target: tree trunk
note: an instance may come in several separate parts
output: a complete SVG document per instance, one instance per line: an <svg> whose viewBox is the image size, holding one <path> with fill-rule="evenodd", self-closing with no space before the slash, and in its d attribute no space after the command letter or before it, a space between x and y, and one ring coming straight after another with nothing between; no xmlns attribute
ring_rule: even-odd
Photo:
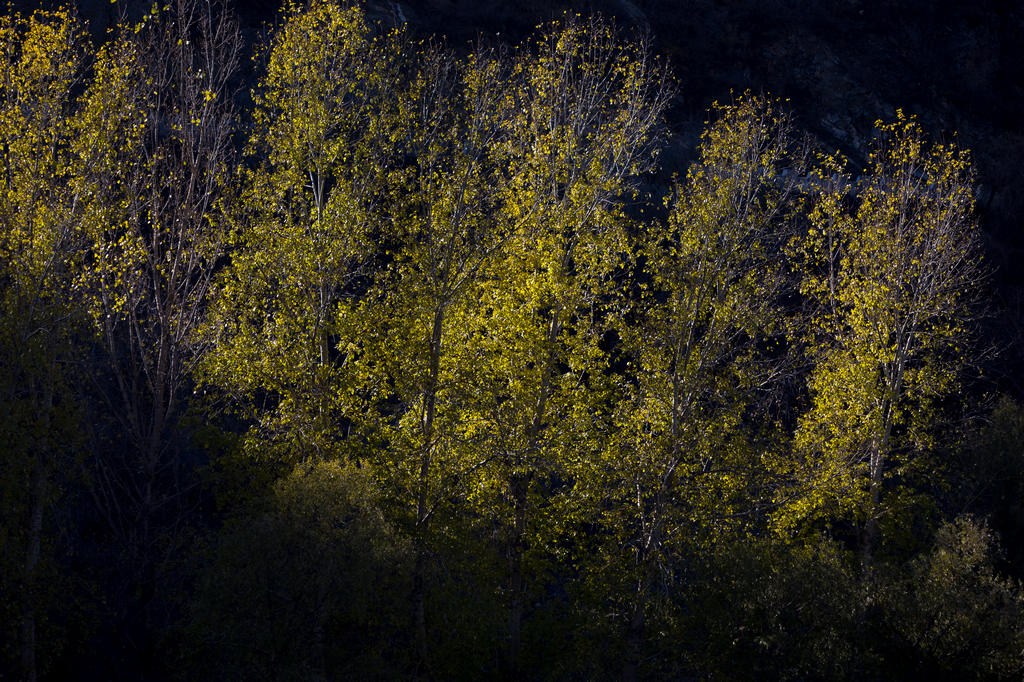
<svg viewBox="0 0 1024 682"><path fill-rule="evenodd" d="M526 500L525 482L521 476L513 475L512 484L513 509L514 517L512 538L509 544L509 579L508 586L510 595L507 652L507 673L510 680L519 679L520 671L521 629L523 606L524 577L523 572L523 559L525 532Z"/></svg>
<svg viewBox="0 0 1024 682"><path fill-rule="evenodd" d="M869 574L873 567L874 554L878 540L879 531L878 526L878 519L880 512L880 503L882 488L883 470L890 439L892 427L892 404L891 400L885 400L882 409L882 431L880 442L873 443L869 458L869 506L862 539L862 570L865 575ZM901 370L895 382L894 392L898 391L901 384L902 374Z"/></svg>
<svg viewBox="0 0 1024 682"><path fill-rule="evenodd" d="M872 571L874 553L878 538L878 527L877 520L879 509L881 486L882 454L874 449L870 455L869 466L869 500L868 513L865 523L862 541L862 571L866 575Z"/></svg>
<svg viewBox="0 0 1024 682"><path fill-rule="evenodd" d="M45 474L42 453L38 453L33 466L31 477L31 488L29 538L24 568L24 588L23 599L21 660L24 679L33 682L37 679L36 653L37 647L37 624L36 605L37 569L41 552L42 524L45 501Z"/></svg>
<svg viewBox="0 0 1024 682"><path fill-rule="evenodd" d="M416 652L418 659L418 670L423 677L429 678L429 652L426 629L425 616L425 587L424 583L425 563L425 551L420 545L421 541L417 540L417 546L414 566L413 583L414 629Z"/></svg>
<svg viewBox="0 0 1024 682"><path fill-rule="evenodd" d="M436 413L436 401L439 378L441 347L445 308L445 303L441 301L435 311L430 338L430 359L428 380L424 389L422 427L422 442L420 452L420 467L418 481L415 536L416 550L413 579L413 599L415 636L420 670L429 678L429 653L427 641L425 618L425 585L426 555L425 536L429 519L428 499L429 477L432 455L434 424Z"/></svg>
<svg viewBox="0 0 1024 682"><path fill-rule="evenodd" d="M528 474L513 470L509 481L513 510L513 526L506 550L509 560L509 617L507 638L506 665L510 679L517 679L520 672L521 632L525 583L523 568L523 560L526 532ZM551 391L551 380L557 361L557 356L554 345L558 340L562 328L561 307L556 307L549 322L547 336L549 351L541 381L527 438L526 453L538 452L546 416L546 410ZM520 459L517 463L521 467L523 463Z"/></svg>
<svg viewBox="0 0 1024 682"><path fill-rule="evenodd" d="M626 645L627 649L623 666L623 682L635 682L638 678L640 661L642 653L645 628L645 620L643 607L644 589L640 581L638 581L637 590L637 601L634 605L627 630Z"/></svg>
<svg viewBox="0 0 1024 682"><path fill-rule="evenodd" d="M24 589L23 598L21 662L24 679L33 682L37 679L37 637L38 619L36 606L38 577L38 567L41 555L43 523L46 500L46 490L49 446L44 441L36 444L36 452L33 463L30 482L30 512L28 542L24 567ZM49 418L53 403L53 387L46 384L40 404L40 431L45 439L49 434Z"/></svg>

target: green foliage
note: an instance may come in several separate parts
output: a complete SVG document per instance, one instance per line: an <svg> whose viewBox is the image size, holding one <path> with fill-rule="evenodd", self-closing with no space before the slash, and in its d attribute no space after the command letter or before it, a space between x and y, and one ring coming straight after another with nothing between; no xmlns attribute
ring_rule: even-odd
<svg viewBox="0 0 1024 682"><path fill-rule="evenodd" d="M303 465L279 481L266 501L237 515L212 541L207 559L201 567L198 592L182 642L187 668L182 671L184 678L214 675L223 679L308 679L312 676L346 678L371 672L385 678L399 675L408 658L402 653L407 643L403 601L407 592L412 547L393 530L379 509L381 495L368 468L334 462Z"/></svg>
<svg viewBox="0 0 1024 682"><path fill-rule="evenodd" d="M494 150L495 158L507 173L500 187L501 215L511 226L508 241L482 287L482 372L474 398L485 446L494 457L472 499L501 528L503 552L509 559L507 596L510 612L508 664L514 672L517 662L520 624L527 595L550 577L551 563L567 559L566 546L584 519L593 518L595 497L583 487L589 461L601 450L609 408L608 357L599 345L609 325L603 307L617 287L615 276L630 246L624 205L634 197L642 175L653 169L661 132L661 117L670 95L664 70L642 42L627 41L610 23L569 18L543 27L537 40L521 49L513 65L506 94L511 110L506 133Z"/></svg>
<svg viewBox="0 0 1024 682"><path fill-rule="evenodd" d="M730 679L862 679L873 671L876 660L870 649L862 646L859 629L865 614L865 604L854 566L842 548L826 538L818 538L802 547L792 547L768 540L748 539L720 547L702 559L689 598L693 600L678 635L692 654L692 664L704 677Z"/></svg>
<svg viewBox="0 0 1024 682"><path fill-rule="evenodd" d="M1018 474L1024 470L1024 410L1018 402L1002 395L995 403L990 412L978 426L967 433L963 441L955 446L959 456L951 465L949 477L957 483L951 490L954 502L973 513L988 517L992 528L1002 536L1005 549L1014 574L1020 576L1024 563L1024 548L1018 540L1024 536L1024 482Z"/></svg>
<svg viewBox="0 0 1024 682"><path fill-rule="evenodd" d="M882 590L893 639L890 656L895 666L900 659L894 652L910 646L914 654L906 660L907 672L935 679L1017 679L1024 669L1020 654L1024 645L1024 592L1018 582L998 576L995 570L997 547L992 531L969 517L961 517L938 528L932 549L915 559L907 571Z"/></svg>
<svg viewBox="0 0 1024 682"><path fill-rule="evenodd" d="M1020 674L1022 590L1017 582L999 577L993 569L997 551L992 533L972 519L963 517L939 527L932 545L907 565L893 564L878 567L872 581L860 580L854 556L836 543L822 537L801 547L770 541L744 541L723 547L706 557L696 575L691 605L680 635L693 653L693 665L702 675L728 678L815 679L901 679L923 677L930 679L1013 679Z"/></svg>
<svg viewBox="0 0 1024 682"><path fill-rule="evenodd" d="M387 207L393 223L387 237L393 241L392 260L369 298L377 328L367 340L371 361L392 391L380 396L400 406L391 421L379 425L389 445L379 456L392 485L408 496L416 527L424 526L437 508L458 496L466 477L481 466L479 422L471 392L484 367L479 341L484 324L479 306L482 282L507 241L507 228L495 214L500 176L488 153L502 123L497 84L501 66L486 52L463 59L442 48L431 48L409 57L413 71L404 94L402 119L408 127L402 152L416 161L400 172L400 197Z"/></svg>
<svg viewBox="0 0 1024 682"><path fill-rule="evenodd" d="M732 105L717 107L718 120L704 133L698 160L667 202L670 212L666 223L648 223L637 234L635 252L643 267L640 299L636 303L621 299L616 327L628 365L617 386L618 396L611 419L617 428L600 456L583 462L589 494L603 500L600 519L608 534L608 549L600 557L608 588L622 600L621 617L627 622L637 657L645 616L655 617L656 604L677 589L675 565L686 552L703 552L711 535L723 536L740 528L738 521L755 504L759 461L751 430L744 422L755 408L756 388L769 382L776 362L756 347L757 341L775 334L779 319L775 302L785 286L781 271L771 264L783 240L789 188L778 176L790 157L789 123L773 101L748 96Z"/></svg>

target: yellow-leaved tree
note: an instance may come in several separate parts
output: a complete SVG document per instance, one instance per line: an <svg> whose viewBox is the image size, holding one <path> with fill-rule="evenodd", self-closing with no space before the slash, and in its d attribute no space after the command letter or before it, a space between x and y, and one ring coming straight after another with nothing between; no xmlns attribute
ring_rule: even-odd
<svg viewBox="0 0 1024 682"><path fill-rule="evenodd" d="M231 206L230 264L215 282L214 305L205 327L214 348L202 366L205 379L233 396L242 417L253 422L244 446L251 455L287 463L336 457L347 451L352 423L360 418L364 403L356 393L359 345L357 293L365 292L384 217L378 208L387 192L395 116L389 114L397 39L374 38L359 8L315 1L306 8L291 4L268 50L266 72L254 92L255 110L247 152L253 168L242 173L240 200Z"/></svg>
<svg viewBox="0 0 1024 682"><path fill-rule="evenodd" d="M764 418L755 412L784 362L779 298L786 290L786 274L778 258L786 241L794 186L784 175L801 165L794 153L789 121L778 102L748 95L730 105L715 105L716 118L702 134L699 159L667 200L668 221L651 221L639 232L635 251L643 266L639 302L625 307L617 320L628 368L618 389L621 395L613 417L617 430L600 459L592 463L594 493L609 500L602 515L610 541L598 570L614 574L604 583L615 586L627 646L623 677L636 680L645 657L647 621L657 610L658 595L670 595L681 557L701 546L701 538L723 536L753 508L760 464L754 421Z"/></svg>
<svg viewBox="0 0 1024 682"><path fill-rule="evenodd" d="M396 193L386 210L392 226L384 233L392 245L387 271L369 297L367 315L374 320L372 362L392 391L385 397L396 405L391 419L380 422L381 432L387 444L378 455L381 471L408 515L416 552L413 576L414 635L421 667L428 668L430 661L426 609L428 568L437 516L465 514L465 486L492 458L482 446L473 391L486 360L479 351L481 286L509 241L511 224L501 216L499 206L504 175L492 152L505 131L509 108L502 89L508 66L498 52L482 49L462 58L442 46L428 46L407 55L410 76L399 97L403 124L401 149L408 162L399 174Z"/></svg>
<svg viewBox="0 0 1024 682"><path fill-rule="evenodd" d="M45 670L46 652L54 655L57 645L49 635L46 614L55 601L56 578L45 579L52 555L46 538L54 523L50 513L69 470L73 470L74 447L80 438L75 395L75 340L82 330L82 309L75 304L74 274L82 259L81 218L82 194L68 187L75 164L72 149L77 92L85 73L87 42L82 26L66 11L37 12L26 18L13 13L0 19L0 405L0 501L0 574L0 618L4 623L0 637L11 644L1 654L21 660L4 661L25 680L34 680Z"/></svg>
<svg viewBox="0 0 1024 682"><path fill-rule="evenodd" d="M607 359L600 345L607 327L603 307L620 283L616 278L628 247L626 205L635 199L644 174L654 168L661 132L662 115L672 94L665 66L652 56L646 41L628 38L606 20L568 17L539 28L539 35L518 49L504 95L514 112L493 154L507 177L498 189L502 216L509 226L508 246L492 266L479 298L483 332L481 378L475 387L474 419L481 424L485 447L492 459L474 491L475 503L499 530L499 548L506 560L505 595L508 611L505 664L510 677L521 676L520 655L524 609L531 583L562 531L579 523L573 484L588 457L600 449L600 415L606 411L605 371Z"/></svg>
<svg viewBox="0 0 1024 682"><path fill-rule="evenodd" d="M131 610L142 626L135 653L145 661L161 616L153 607L154 586L181 536L196 481L180 455L189 443L179 427L193 389L193 370L208 349L198 334L213 275L223 253L226 230L221 208L233 172L235 115L231 83L240 48L240 38L232 18L204 0L177 0L163 8L156 6L136 25L123 25L99 51L75 121L75 173L69 184L82 199L82 227L88 255L77 275L77 284L92 317L99 361L91 374L92 386L108 418L121 428L107 432L114 443L96 451L94 490L98 509L119 546L123 572L132 578Z"/></svg>
<svg viewBox="0 0 1024 682"><path fill-rule="evenodd" d="M984 281L974 209L974 182L968 153L953 144L928 144L919 123L901 113L893 124L880 124L867 175L852 183L839 159L827 158L816 178L820 188L808 231L793 246L805 271L801 290L814 309L807 344L814 366L809 381L811 406L800 419L794 442L794 480L806 490L779 508L776 520L783 528L822 514L851 517L860 525L862 558L866 571L871 568L881 521L892 520L900 505L903 474L931 447L941 399L956 390L965 359L978 292Z"/></svg>

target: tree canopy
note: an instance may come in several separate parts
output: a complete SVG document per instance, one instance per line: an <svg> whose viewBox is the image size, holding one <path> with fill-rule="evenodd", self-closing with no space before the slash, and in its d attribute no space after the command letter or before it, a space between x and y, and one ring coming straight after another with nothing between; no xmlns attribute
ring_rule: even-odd
<svg viewBox="0 0 1024 682"><path fill-rule="evenodd" d="M372 22L360 4L320 0L288 4L251 61L230 11L202 0L175 0L123 24L95 46L70 11L12 14L0 21L0 539L0 675L57 679L88 666L102 677L263 679L432 678L568 679L1018 677L1024 670L1024 595L1019 554L999 552L1024 536L1019 502L1022 407L976 376L987 278L970 155L954 142L933 142L913 115L877 123L869 164L861 170L800 132L787 102L748 92L712 106L687 173L669 177L658 161L674 138L666 119L680 92L647 39L598 16L563 15L514 46L483 38L464 48Z"/></svg>

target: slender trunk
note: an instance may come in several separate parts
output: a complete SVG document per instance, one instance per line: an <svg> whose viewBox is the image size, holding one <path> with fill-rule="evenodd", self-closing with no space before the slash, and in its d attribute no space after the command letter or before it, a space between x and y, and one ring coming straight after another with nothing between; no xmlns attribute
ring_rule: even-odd
<svg viewBox="0 0 1024 682"><path fill-rule="evenodd" d="M862 543L862 571L866 574L871 572L873 565L874 550L878 539L878 529L877 518L879 509L881 486L882 455L876 447L870 454L869 469L869 504L867 517L865 521Z"/></svg>
<svg viewBox="0 0 1024 682"><path fill-rule="evenodd" d="M313 627L311 647L311 664L310 679L314 682L327 682L326 649L326 629L325 624L329 615L329 604L328 597L330 576L336 569L332 561L325 569L319 579L317 606L315 620Z"/></svg>
<svg viewBox="0 0 1024 682"><path fill-rule="evenodd" d="M874 554L877 545L879 532L878 525L878 518L880 514L880 504L884 463L888 448L892 426L892 403L889 399L883 403L882 414L882 434L878 442L873 443L869 458L869 504L867 516L865 522L862 543L862 570L865 575L869 574L873 568Z"/></svg>
<svg viewBox="0 0 1024 682"><path fill-rule="evenodd" d="M142 498L135 556L138 563L135 574L140 581L138 595L142 627L140 648L143 670L151 659L152 635L154 629L153 616L153 600L155 593L156 572L154 552L151 539L156 505L155 479L156 475L156 453L151 451L144 456L146 461L144 472L144 493Z"/></svg>
<svg viewBox="0 0 1024 682"><path fill-rule="evenodd" d="M520 674L519 658L521 646L521 624L522 620L524 580L523 571L523 560L525 533L526 503L526 483L521 476L513 475L512 484L512 491L514 520L508 555L509 563L509 577L508 586L510 595L507 652L507 671L509 679L518 679Z"/></svg>
<svg viewBox="0 0 1024 682"><path fill-rule="evenodd" d="M645 608L648 596L647 590L653 581L654 568L649 565L656 559L655 553L661 542L662 516L665 494L678 463L677 455L663 476L657 492L651 512L648 530L642 532L642 540L635 559L638 572L632 608L626 630L626 651L623 666L623 679L627 682L635 682L638 678L640 664L646 632Z"/></svg>
<svg viewBox="0 0 1024 682"><path fill-rule="evenodd" d="M328 333L326 329L327 305L327 293L322 285L319 290L320 304L320 309L318 325L322 327L319 332L318 344L319 348L319 367L324 368L330 365L330 342ZM319 378L313 389L316 402L317 416L317 427L320 433L327 433L330 429L330 416L326 407L327 401L328 387L320 383ZM321 452L318 437L316 449L318 456L322 458L324 453ZM303 457L307 456L304 452Z"/></svg>
<svg viewBox="0 0 1024 682"><path fill-rule="evenodd" d="M430 357L428 381L424 389L424 405L422 421L422 441L418 482L415 537L416 551L413 579L413 595L415 638L422 671L429 677L429 654L425 618L425 590L424 577L426 566L426 532L429 519L428 493L436 411L436 401L439 379L440 358L445 306L442 301L435 310L430 339Z"/></svg>
<svg viewBox="0 0 1024 682"><path fill-rule="evenodd" d="M655 553L660 545L666 499L676 470L681 460L680 447L682 427L682 415L685 403L682 394L683 381L678 371L679 358L683 357L684 339L680 337L673 360L672 384L673 388L671 411L671 436L672 450L667 453L665 470L661 476L648 517L648 524L644 528L642 503L638 494L637 501L637 510L641 520L641 542L636 559L639 574L636 581L634 601L626 629L626 651L623 666L623 679L627 682L635 682L638 678L646 630L645 606L647 599L647 588L652 581L649 563L656 559ZM688 351L689 343L685 347Z"/></svg>
<svg viewBox="0 0 1024 682"><path fill-rule="evenodd" d="M24 679L34 682L37 678L36 656L37 644L36 639L37 627L36 604L37 569L41 552L42 525L45 502L45 468L41 453L36 456L31 475L31 487L29 539L24 568L24 583L22 625L22 647L21 656Z"/></svg>
<svg viewBox="0 0 1024 682"><path fill-rule="evenodd" d="M413 590L412 595L414 607L414 631L419 668L424 677L429 677L429 652L427 638L425 616L425 592L424 577L426 561L426 554L421 542L418 538L416 544L413 580Z"/></svg>
<svg viewBox="0 0 1024 682"><path fill-rule="evenodd" d="M510 482L513 517L513 526L507 549L509 565L508 586L510 595L506 665L510 679L518 679L521 648L521 636L525 582L523 559L526 543L527 497L528 475L520 471L513 471ZM526 452L533 453L539 449L546 416L546 409L551 391L551 379L557 360L555 346L562 328L560 309L556 308L552 313L547 334L549 352L540 381L534 412L527 435ZM520 468L524 462L519 461Z"/></svg>
<svg viewBox="0 0 1024 682"><path fill-rule="evenodd" d="M637 601L634 605L628 624L626 642L627 649L623 666L623 682L637 682L639 671L639 664L641 659L646 625L644 616L643 601L645 589L642 584L642 580L638 580L637 589Z"/></svg>
<svg viewBox="0 0 1024 682"><path fill-rule="evenodd" d="M166 423L166 388L169 382L167 363L169 340L166 335L161 336L160 348L152 390L152 419L147 436L140 444L140 455L142 462L142 492L137 520L134 554L136 565L132 570L132 574L138 582L138 601L136 607L139 612L140 623L137 651L139 658L139 670L148 675L155 661L157 620L154 613L158 571L154 528L158 528L157 511L161 504L159 476L163 454L161 449Z"/></svg>
<svg viewBox="0 0 1024 682"><path fill-rule="evenodd" d="M22 623L22 641L21 660L24 679L33 682L37 679L37 629L38 621L36 608L37 572L41 554L43 527L43 518L46 500L47 465L48 454L50 450L48 444L41 442L36 444L36 451L33 463L30 482L30 510L28 544L24 567L24 585ZM40 417L42 421L40 432L48 435L49 417L53 402L53 386L47 385L43 392L41 403Z"/></svg>

